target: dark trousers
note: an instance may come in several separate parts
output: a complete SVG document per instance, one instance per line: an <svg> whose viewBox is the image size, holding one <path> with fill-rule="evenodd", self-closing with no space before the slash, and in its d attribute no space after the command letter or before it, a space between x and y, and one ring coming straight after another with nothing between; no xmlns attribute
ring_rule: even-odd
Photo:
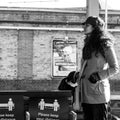
<svg viewBox="0 0 120 120"><path fill-rule="evenodd" d="M84 116L84 120L108 120L108 108L109 104L105 103L99 104L88 104L84 103L82 104L83 108Z"/></svg>

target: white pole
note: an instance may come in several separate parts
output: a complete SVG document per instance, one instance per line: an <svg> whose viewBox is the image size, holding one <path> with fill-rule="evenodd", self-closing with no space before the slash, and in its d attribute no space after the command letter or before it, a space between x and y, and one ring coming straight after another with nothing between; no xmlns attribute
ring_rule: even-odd
<svg viewBox="0 0 120 120"><path fill-rule="evenodd" d="M108 9L107 0L105 0L105 29L107 32L107 27L108 27L107 25L108 21L107 23L108 15Z"/></svg>

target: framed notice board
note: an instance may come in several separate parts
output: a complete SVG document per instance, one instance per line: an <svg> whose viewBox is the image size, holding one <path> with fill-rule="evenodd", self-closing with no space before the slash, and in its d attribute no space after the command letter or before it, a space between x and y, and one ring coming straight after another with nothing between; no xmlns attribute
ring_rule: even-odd
<svg viewBox="0 0 120 120"><path fill-rule="evenodd" d="M77 41L74 39L70 39L66 41L63 39L54 39L53 41L52 58L53 64L51 65L53 65L52 69L53 73L53 76L67 76L71 71L75 71L76 70L77 62Z"/></svg>

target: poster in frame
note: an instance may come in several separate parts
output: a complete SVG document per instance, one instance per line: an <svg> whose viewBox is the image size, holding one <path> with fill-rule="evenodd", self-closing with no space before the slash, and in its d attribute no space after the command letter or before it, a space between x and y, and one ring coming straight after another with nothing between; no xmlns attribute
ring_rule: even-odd
<svg viewBox="0 0 120 120"><path fill-rule="evenodd" d="M71 39L69 38L68 40L57 38L53 40L52 45L52 70L53 72L52 73L53 77L57 77L66 76L72 71L76 71L77 65L77 41L75 39L71 38Z"/></svg>

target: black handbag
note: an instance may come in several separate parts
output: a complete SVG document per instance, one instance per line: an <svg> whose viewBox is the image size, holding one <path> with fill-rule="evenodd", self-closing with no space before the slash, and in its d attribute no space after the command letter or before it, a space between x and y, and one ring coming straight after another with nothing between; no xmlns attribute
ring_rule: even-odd
<svg viewBox="0 0 120 120"><path fill-rule="evenodd" d="M62 79L58 87L58 90L72 90L74 88L72 87L71 86L67 84L67 77L66 77Z"/></svg>

